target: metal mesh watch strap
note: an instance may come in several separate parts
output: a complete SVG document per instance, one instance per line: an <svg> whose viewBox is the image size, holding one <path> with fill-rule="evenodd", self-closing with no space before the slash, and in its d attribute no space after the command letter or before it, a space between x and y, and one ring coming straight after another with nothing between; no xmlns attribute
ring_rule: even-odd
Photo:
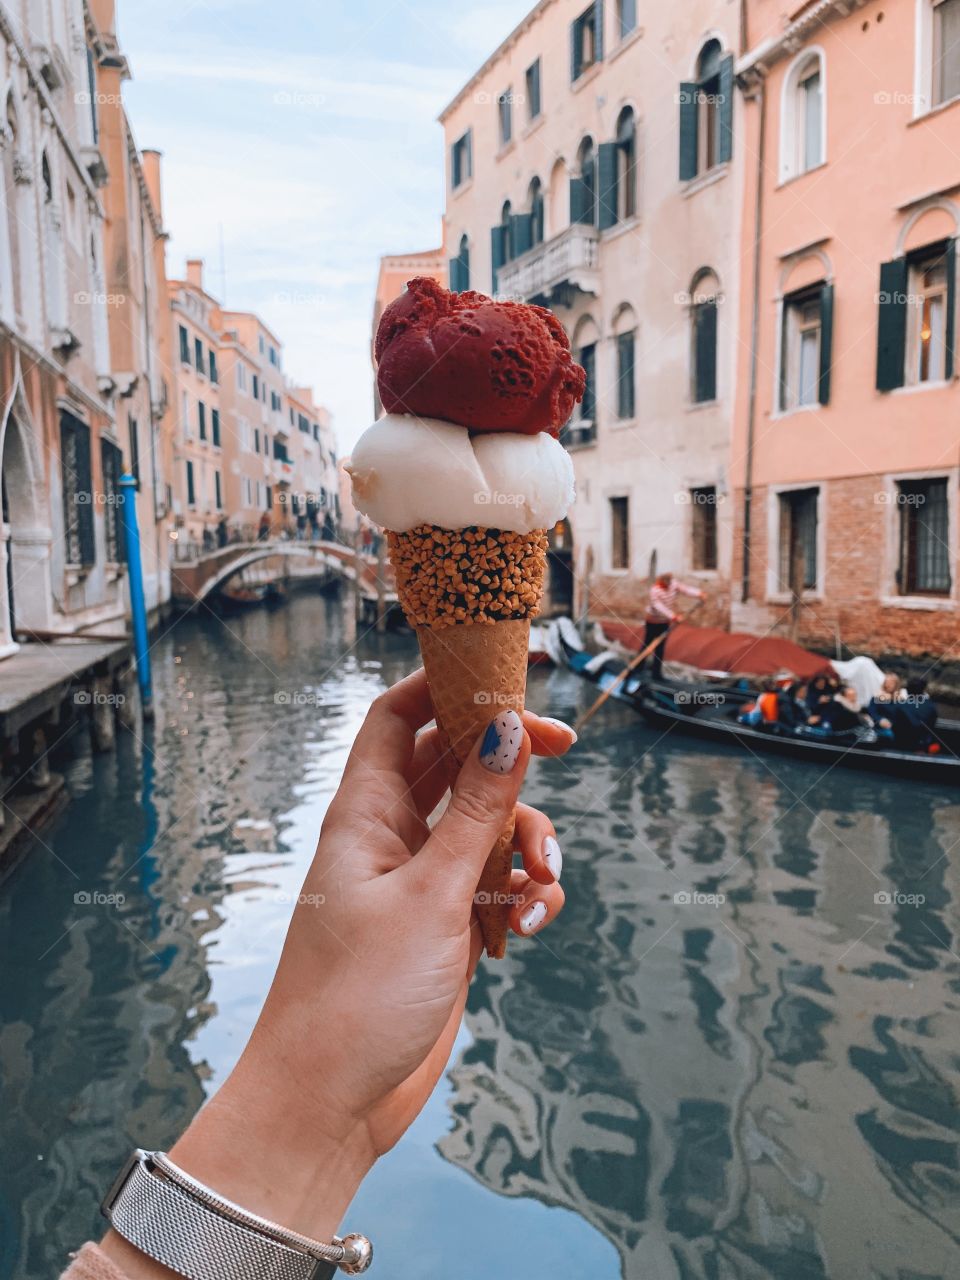
<svg viewBox="0 0 960 1280"><path fill-rule="evenodd" d="M332 1280L339 1267L328 1255L343 1255L342 1244L325 1245L309 1241L242 1210L196 1183L186 1177L161 1154L135 1150L101 1207L103 1213L116 1231L143 1253L191 1280ZM170 1176L171 1172L183 1179L184 1186Z"/></svg>

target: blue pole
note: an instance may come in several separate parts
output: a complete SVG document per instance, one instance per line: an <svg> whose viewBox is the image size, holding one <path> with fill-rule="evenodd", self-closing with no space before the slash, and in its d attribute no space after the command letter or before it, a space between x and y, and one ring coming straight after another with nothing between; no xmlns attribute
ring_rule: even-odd
<svg viewBox="0 0 960 1280"><path fill-rule="evenodd" d="M136 668L144 714L150 714L152 707L152 689L147 620L136 506L136 479L126 472L118 481L124 498L121 505L125 541Z"/></svg>

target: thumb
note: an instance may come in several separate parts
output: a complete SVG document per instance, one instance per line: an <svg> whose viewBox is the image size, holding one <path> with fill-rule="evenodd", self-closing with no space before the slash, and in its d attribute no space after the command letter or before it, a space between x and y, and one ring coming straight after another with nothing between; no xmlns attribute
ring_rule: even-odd
<svg viewBox="0 0 960 1280"><path fill-rule="evenodd" d="M530 757L530 742L518 713L510 709L497 714L475 745L457 777L448 807L423 846L409 865L438 887L448 885L453 895L472 898L485 862L514 809Z"/></svg>

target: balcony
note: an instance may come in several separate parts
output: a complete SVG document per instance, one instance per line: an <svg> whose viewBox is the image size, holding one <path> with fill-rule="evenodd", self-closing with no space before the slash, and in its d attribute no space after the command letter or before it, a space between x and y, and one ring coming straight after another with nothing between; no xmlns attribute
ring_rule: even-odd
<svg viewBox="0 0 960 1280"><path fill-rule="evenodd" d="M574 450L596 443L596 425L595 421L579 418L572 418L560 432L560 442L569 450Z"/></svg>
<svg viewBox="0 0 960 1280"><path fill-rule="evenodd" d="M549 240L535 247L501 267L498 272L498 293L517 297L527 302L534 301L547 305L571 306L577 292L595 295L599 293L599 257L598 230L593 226L576 223Z"/></svg>

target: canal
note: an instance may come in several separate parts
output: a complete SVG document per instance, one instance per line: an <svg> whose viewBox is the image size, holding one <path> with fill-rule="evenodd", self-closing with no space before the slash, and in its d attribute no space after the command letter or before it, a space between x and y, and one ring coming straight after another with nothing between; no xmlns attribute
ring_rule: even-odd
<svg viewBox="0 0 960 1280"><path fill-rule="evenodd" d="M485 1280L492 1275L537 1280L636 1280L957 1277L960 1216L958 889L960 798L938 790L791 762L767 761L652 733L627 709L608 704L564 761L534 761L525 795L553 815L564 852L565 914L540 940L513 941L507 961L482 966L448 1071L419 1121L362 1187L347 1223L375 1240L378 1275L399 1280ZM115 755L77 754L64 765L74 802L0 888L0 1279L51 1280L70 1249L99 1230L97 1201L132 1145L167 1147L232 1065L259 1010L327 803L370 698L417 663L411 637L358 635L340 601L303 594L280 611L183 621L154 648L157 718L141 740L125 734ZM571 719L594 692L563 671L533 670L528 700L533 709Z"/></svg>

